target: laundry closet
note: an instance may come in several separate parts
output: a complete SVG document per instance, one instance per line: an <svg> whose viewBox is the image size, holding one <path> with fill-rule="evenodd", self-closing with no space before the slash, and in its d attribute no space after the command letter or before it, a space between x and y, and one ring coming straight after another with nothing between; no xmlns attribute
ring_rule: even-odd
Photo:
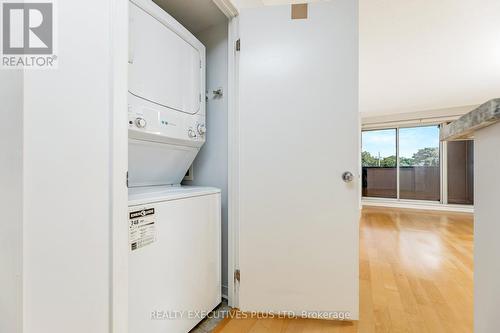
<svg viewBox="0 0 500 333"><path fill-rule="evenodd" d="M129 332L188 332L203 319L203 315L214 309L222 300L222 295L227 293L227 266L223 266L227 250L227 210L227 126L228 104L226 93L228 86L228 20L213 1L131 0L129 4L128 107L128 168L127 183L129 195Z"/></svg>

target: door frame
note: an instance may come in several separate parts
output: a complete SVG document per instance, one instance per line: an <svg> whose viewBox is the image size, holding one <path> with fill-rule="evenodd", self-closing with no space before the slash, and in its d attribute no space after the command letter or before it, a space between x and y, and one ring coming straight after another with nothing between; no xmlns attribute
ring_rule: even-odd
<svg viewBox="0 0 500 333"><path fill-rule="evenodd" d="M237 308L239 305L239 294L238 290L239 286L235 279L235 273L239 266L239 223L240 219L239 214L239 84L239 51L236 50L236 44L239 39L239 17L236 16L229 19L228 26L228 126L228 278L228 305Z"/></svg>
<svg viewBox="0 0 500 333"><path fill-rule="evenodd" d="M128 231L126 226L128 206L128 191L126 182L128 165L128 141L127 112L123 112L127 109L128 77L128 50L129 0L110 0L108 4L110 6L109 31L111 42L109 49L109 69L110 73L109 110L111 122L109 146L110 152L110 214L109 218L110 222L110 274L109 281L110 287L109 332L116 333L128 333Z"/></svg>

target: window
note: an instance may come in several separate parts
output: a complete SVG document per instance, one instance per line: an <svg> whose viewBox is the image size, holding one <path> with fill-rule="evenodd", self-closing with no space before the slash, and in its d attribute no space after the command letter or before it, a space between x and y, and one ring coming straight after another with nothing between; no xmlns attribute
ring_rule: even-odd
<svg viewBox="0 0 500 333"><path fill-rule="evenodd" d="M464 141L448 142L441 145L439 138L440 125L427 126L391 128L378 130L367 130L362 132L362 196L369 198L387 198L391 199L432 201L453 204L473 205L473 141ZM446 158L442 161L443 150Z"/></svg>
<svg viewBox="0 0 500 333"><path fill-rule="evenodd" d="M384 130L366 131L362 133L362 170L363 196L370 197L397 198L397 169L396 136L396 129L388 129Z"/></svg>

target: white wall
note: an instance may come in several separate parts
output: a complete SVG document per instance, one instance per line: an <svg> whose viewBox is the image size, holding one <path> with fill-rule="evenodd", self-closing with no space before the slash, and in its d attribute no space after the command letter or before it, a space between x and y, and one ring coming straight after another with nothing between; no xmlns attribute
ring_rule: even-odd
<svg viewBox="0 0 500 333"><path fill-rule="evenodd" d="M500 261L498 257L500 250L500 245L498 238L500 231L500 209L499 205L500 191L500 180L498 164L500 157L500 122L475 133L474 151L475 169L475 219L474 242L474 321L475 325L474 332L481 333L500 332L500 318L497 313L500 306Z"/></svg>
<svg viewBox="0 0 500 333"><path fill-rule="evenodd" d="M111 261L111 148L111 78L110 55L112 41L110 37L111 1L93 0L83 1L65 0L57 1L58 11L56 18L58 22L59 68L54 70L26 71L24 86L24 244L23 251L24 333L101 333L110 331Z"/></svg>
<svg viewBox="0 0 500 333"><path fill-rule="evenodd" d="M197 36L206 47L207 74L206 72L208 97L207 104L207 133L206 142L194 162L194 181L185 183L191 185L213 186L221 189L222 217L222 293L227 296L228 288L227 274L228 250L227 244L228 234L227 224L228 220L228 191L228 103L227 99L228 87L228 45L227 34L228 36L227 21L201 32ZM224 90L223 98L214 98L212 92L220 87Z"/></svg>
<svg viewBox="0 0 500 333"><path fill-rule="evenodd" d="M497 96L500 89L500 45L497 41L500 34L500 26L497 22L500 9L500 0L420 0L416 1L404 0L360 0L360 112L384 114L420 111L467 105L477 105Z"/></svg>
<svg viewBox="0 0 500 333"><path fill-rule="evenodd" d="M22 305L21 300L22 294L21 281L22 259L22 157L23 121L23 74L21 70L0 70L0 113L2 121L0 123L0 209L2 216L0 220L0 242L1 246L0 255L0 332L21 333Z"/></svg>

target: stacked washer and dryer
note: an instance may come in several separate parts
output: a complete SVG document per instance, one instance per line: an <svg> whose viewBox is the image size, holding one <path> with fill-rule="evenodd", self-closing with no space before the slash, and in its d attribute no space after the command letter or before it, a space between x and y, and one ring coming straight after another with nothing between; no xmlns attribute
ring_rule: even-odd
<svg viewBox="0 0 500 333"><path fill-rule="evenodd" d="M150 0L130 0L129 5L130 14L129 37L129 104L128 108L129 144L129 171L128 175L129 197L129 333L186 333L202 320L202 315L210 311L221 302L221 198L219 189L204 187L187 187L179 185L205 141L205 47L183 26Z"/></svg>

